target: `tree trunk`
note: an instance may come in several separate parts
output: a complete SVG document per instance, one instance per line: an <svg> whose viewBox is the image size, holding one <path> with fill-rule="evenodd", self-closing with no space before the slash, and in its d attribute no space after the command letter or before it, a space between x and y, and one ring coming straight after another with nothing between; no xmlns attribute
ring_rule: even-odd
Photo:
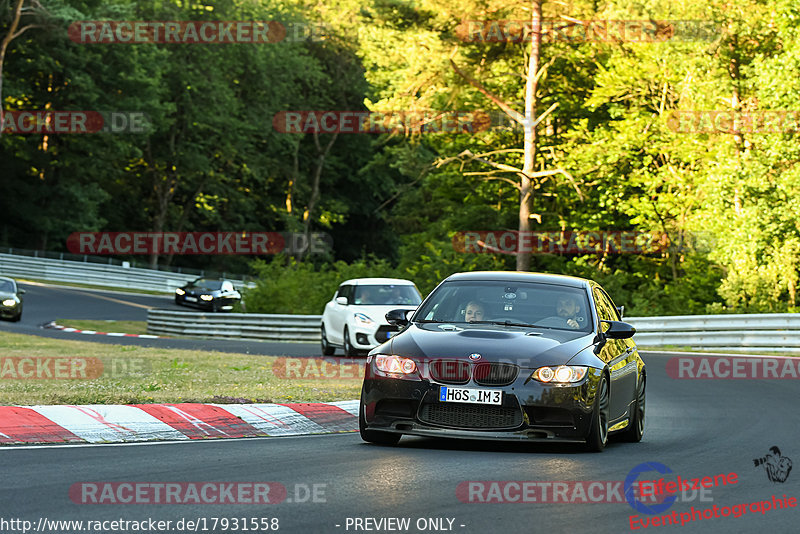
<svg viewBox="0 0 800 534"><path fill-rule="evenodd" d="M4 119L3 112L4 107L2 94L3 84L3 71L4 61L9 44L15 38L21 17L22 7L24 0L18 0L14 10L12 20L7 33L0 42L0 136L2 136Z"/></svg>
<svg viewBox="0 0 800 534"><path fill-rule="evenodd" d="M303 228L305 243L309 246L305 250L300 252L297 256L301 258L309 251L310 245L310 227L312 220L312 215L320 195L320 182L325 160L331 148L335 142L338 136L338 132L332 134L330 141L323 148L319 142L318 135L315 131L314 136L315 145L317 149L317 160L313 172L311 195L304 214Z"/></svg>
<svg viewBox="0 0 800 534"><path fill-rule="evenodd" d="M542 0L532 0L532 25L533 31L531 49L528 66L525 94L524 153L523 171L520 177L520 187L519 224L520 238L518 242L523 242L522 236L524 232L530 232L531 228L530 219L533 197L533 183L531 177L535 169L537 146L536 129L534 125L536 117L538 77L541 42L541 36ZM519 250L517 254L516 267L518 271L530 271L531 252Z"/></svg>

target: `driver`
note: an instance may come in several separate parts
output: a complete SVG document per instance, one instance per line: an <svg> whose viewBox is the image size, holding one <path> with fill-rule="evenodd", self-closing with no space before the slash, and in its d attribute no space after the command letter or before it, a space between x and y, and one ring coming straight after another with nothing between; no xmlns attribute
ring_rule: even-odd
<svg viewBox="0 0 800 534"><path fill-rule="evenodd" d="M578 315L581 309L578 299L574 296L570 295L560 295L556 302L556 312L558 316L566 320L566 325L577 330L580 326L578 319Z"/></svg>
<svg viewBox="0 0 800 534"><path fill-rule="evenodd" d="M466 304L464 322L483 321L485 314L485 309L483 305L479 302L475 301L471 301Z"/></svg>

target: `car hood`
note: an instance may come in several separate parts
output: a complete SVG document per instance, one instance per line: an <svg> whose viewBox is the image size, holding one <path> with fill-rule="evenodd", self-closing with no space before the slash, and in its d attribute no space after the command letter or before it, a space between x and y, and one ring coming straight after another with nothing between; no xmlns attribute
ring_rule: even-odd
<svg viewBox="0 0 800 534"><path fill-rule="evenodd" d="M512 327L472 326L448 325L438 324L412 324L405 330L390 340L390 350L392 354L419 359L469 359L469 355L476 353L481 355L480 361L499 361L515 363L524 368L534 368L546 365L559 365L567 362L580 351L592 345L594 338L594 333L581 332L553 329L535 329Z"/></svg>
<svg viewBox="0 0 800 534"><path fill-rule="evenodd" d="M379 324L388 324L385 318L386 313L392 310L398 309L413 310L418 306L410 305L350 305L347 309L349 313L353 314L358 313L363 313Z"/></svg>
<svg viewBox="0 0 800 534"><path fill-rule="evenodd" d="M18 296L14 293L10 292L6 292L0 291L0 300L4 300L10 298L14 298Z"/></svg>
<svg viewBox="0 0 800 534"><path fill-rule="evenodd" d="M211 289L203 287L197 286L192 287L184 288L185 291L189 293L204 294L215 294L220 293L221 290L217 289Z"/></svg>

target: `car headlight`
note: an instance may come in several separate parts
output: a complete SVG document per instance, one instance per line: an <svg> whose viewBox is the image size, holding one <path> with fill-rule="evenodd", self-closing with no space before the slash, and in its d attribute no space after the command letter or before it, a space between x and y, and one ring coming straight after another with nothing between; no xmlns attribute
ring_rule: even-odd
<svg viewBox="0 0 800 534"><path fill-rule="evenodd" d="M175 292L176 292L177 295L184 295L185 293L185 291L181 288L177 288Z"/></svg>
<svg viewBox="0 0 800 534"><path fill-rule="evenodd" d="M368 327L374 324L374 321L366 315L362 313L355 313L354 316L356 324L360 326Z"/></svg>
<svg viewBox="0 0 800 534"><path fill-rule="evenodd" d="M13 299L6 299L2 301L2 303L4 306L11 307L16 305L16 301Z"/></svg>
<svg viewBox="0 0 800 534"><path fill-rule="evenodd" d="M200 299L204 301L210 301L214 299L213 295L202 295L201 294Z"/></svg>
<svg viewBox="0 0 800 534"><path fill-rule="evenodd" d="M557 367L542 367L537 369L532 373L531 378L540 382L547 383L573 383L581 381L585 377L588 370L588 366L570 366L562 365Z"/></svg>
<svg viewBox="0 0 800 534"><path fill-rule="evenodd" d="M375 355L375 362L377 369L385 373L402 374L411 374L417 371L417 367L415 361L409 358L393 355Z"/></svg>

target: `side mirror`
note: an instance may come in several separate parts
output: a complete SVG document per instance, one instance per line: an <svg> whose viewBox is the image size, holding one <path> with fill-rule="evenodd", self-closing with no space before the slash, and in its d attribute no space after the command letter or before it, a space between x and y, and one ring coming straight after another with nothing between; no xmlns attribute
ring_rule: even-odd
<svg viewBox="0 0 800 534"><path fill-rule="evenodd" d="M609 329L604 332L604 336L609 339L625 339L630 338L635 334L636 330L631 324L619 321L606 321L604 320L600 322L609 324Z"/></svg>
<svg viewBox="0 0 800 534"><path fill-rule="evenodd" d="M348 301L347 297L339 296L341 297L336 297L336 303L340 304L341 305L348 305Z"/></svg>
<svg viewBox="0 0 800 534"><path fill-rule="evenodd" d="M18 294L24 294L27 292L24 289L20 288L18 288Z"/></svg>
<svg viewBox="0 0 800 534"><path fill-rule="evenodd" d="M624 305L620 305L622 306L618 306L617 309L620 318L623 318L624 314L624 309L625 309Z"/></svg>
<svg viewBox="0 0 800 534"><path fill-rule="evenodd" d="M405 326L409 324L409 320L407 314L409 310L401 309L392 310L385 314L385 318L389 324L397 326Z"/></svg>

